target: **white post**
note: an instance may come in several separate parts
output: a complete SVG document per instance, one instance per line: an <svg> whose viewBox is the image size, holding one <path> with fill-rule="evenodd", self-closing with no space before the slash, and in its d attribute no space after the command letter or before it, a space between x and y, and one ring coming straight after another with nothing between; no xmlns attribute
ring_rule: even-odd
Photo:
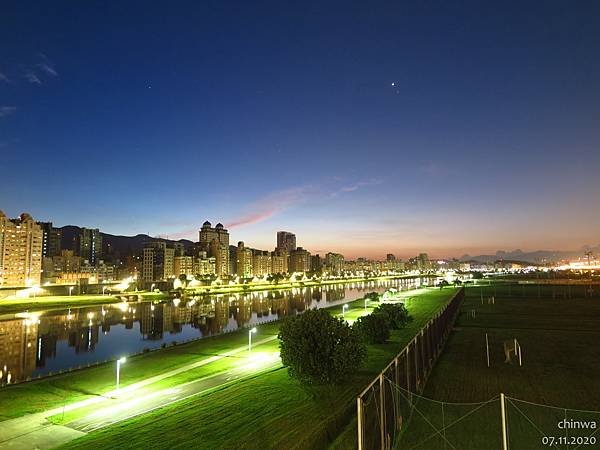
<svg viewBox="0 0 600 450"><path fill-rule="evenodd" d="M362 401L360 397L358 397L357 400L357 412L358 434L358 450L363 450L363 420Z"/></svg>
<svg viewBox="0 0 600 450"><path fill-rule="evenodd" d="M379 414L380 412L379 422L380 420L380 439L381 449L384 450L387 448L385 441L386 431L385 420L384 397L384 390L383 373L381 373L379 377L379 385L380 409Z"/></svg>
<svg viewBox="0 0 600 450"><path fill-rule="evenodd" d="M117 360L117 364L116 379L116 388L117 392L119 390L120 376L120 367L121 361L119 360L121 359Z"/></svg>
<svg viewBox="0 0 600 450"><path fill-rule="evenodd" d="M252 348L252 333L256 333L257 330L256 327L254 327L248 331L248 340L249 338L248 345L248 351L251 352Z"/></svg>
<svg viewBox="0 0 600 450"><path fill-rule="evenodd" d="M519 365L522 366L522 353L520 344L518 345L519 349Z"/></svg>
<svg viewBox="0 0 600 450"><path fill-rule="evenodd" d="M489 369L490 365L489 350L489 346L488 335L486 332L485 336L486 340L486 344L487 362L487 366Z"/></svg>
<svg viewBox="0 0 600 450"><path fill-rule="evenodd" d="M503 393L501 393L500 396L501 408L502 430L502 440L503 444L502 449L504 450L508 450L507 434L506 421L505 400L505 397Z"/></svg>
<svg viewBox="0 0 600 450"><path fill-rule="evenodd" d="M117 360L116 383L116 389L117 393L119 391L120 379L120 365L126 361L126 357L122 357Z"/></svg>

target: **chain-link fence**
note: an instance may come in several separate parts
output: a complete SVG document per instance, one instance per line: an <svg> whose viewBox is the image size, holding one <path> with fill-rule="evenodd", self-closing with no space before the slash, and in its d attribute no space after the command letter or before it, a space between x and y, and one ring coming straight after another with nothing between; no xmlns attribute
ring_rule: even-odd
<svg viewBox="0 0 600 450"><path fill-rule="evenodd" d="M397 439L398 434L411 415L413 395L421 392L432 369L455 322L461 303L464 298L464 288L461 288L444 306L420 331L413 339L360 395L357 400L358 428L358 449L390 449Z"/></svg>

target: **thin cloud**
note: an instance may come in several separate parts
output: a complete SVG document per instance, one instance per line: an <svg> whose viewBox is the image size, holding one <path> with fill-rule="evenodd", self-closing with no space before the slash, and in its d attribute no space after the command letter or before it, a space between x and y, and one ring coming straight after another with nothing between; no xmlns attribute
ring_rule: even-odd
<svg viewBox="0 0 600 450"><path fill-rule="evenodd" d="M304 202L308 199L313 188L311 185L307 185L293 188L273 193L253 203L249 208L253 212L241 216L227 222L226 228L235 228L260 222L265 220L291 207Z"/></svg>
<svg viewBox="0 0 600 450"><path fill-rule="evenodd" d="M4 117L8 116L12 114L16 111L16 107L10 106L0 106L0 117Z"/></svg>
<svg viewBox="0 0 600 450"><path fill-rule="evenodd" d="M336 197L341 194L352 192L356 191L363 187L382 184L382 180L362 180L364 181L359 181L353 184L347 185L340 188L331 193L330 196L332 198Z"/></svg>
<svg viewBox="0 0 600 450"><path fill-rule="evenodd" d="M8 77L4 74L1 71L0 74L0 81L7 82L5 83L10 83L10 81Z"/></svg>
<svg viewBox="0 0 600 450"><path fill-rule="evenodd" d="M322 187L313 185L304 185L278 191L272 193L252 202L247 208L248 213L243 213L236 217L224 222L226 229L234 229L264 221L279 214L288 209L310 201L317 201L322 199L335 197L341 194L353 192L364 187L382 184L381 180L374 179L370 180L363 180L339 188L330 193ZM182 238L188 238L198 232L197 229L185 229L183 230L170 233L171 237ZM168 222L169 227L176 224Z"/></svg>
<svg viewBox="0 0 600 450"><path fill-rule="evenodd" d="M27 71L24 75L26 80L33 84L36 84L41 85L42 83L40 79L36 74L35 72L31 71Z"/></svg>
<svg viewBox="0 0 600 450"><path fill-rule="evenodd" d="M43 71L49 75L56 77L58 74L56 71L50 64L46 63L41 63L36 65Z"/></svg>

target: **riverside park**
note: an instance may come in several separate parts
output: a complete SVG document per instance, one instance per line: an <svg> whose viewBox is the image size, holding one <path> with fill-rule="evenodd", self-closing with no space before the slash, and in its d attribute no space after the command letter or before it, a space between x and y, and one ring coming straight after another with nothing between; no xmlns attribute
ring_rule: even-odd
<svg viewBox="0 0 600 450"><path fill-rule="evenodd" d="M104 337L122 325L125 330L129 319L139 320L139 333L154 337L161 345L70 370L47 373L0 388L0 448L129 448L133 442L136 448L333 448L382 448L381 441L369 437L380 434L379 412L362 418L370 428L360 437L356 402L358 396L422 330L438 314L463 291L464 295L447 335L442 335L418 389L394 379L393 390L395 427L384 426L391 448L451 448L472 449L501 448L503 427L499 394L505 395L509 448L540 448L542 437L556 435L557 418L596 420L599 395L597 377L600 358L597 319L600 309L596 292L583 285L544 285L504 280L485 280L460 286L430 286L402 279L348 284L334 291L311 292L306 290L279 296L288 306L276 302L261 306L265 298L226 298L227 310L213 316L237 317L236 328L227 332L228 319L221 319L221 332L216 324L200 326L200 338L168 342L157 338L156 329L144 330L143 303L147 302L154 319L163 306L174 302L163 294L142 292L136 301L98 304L97 297L52 298L38 304L35 313L24 320L40 334L44 317L62 317L66 307L70 316L82 317L77 333L104 319L108 324L115 311L120 315L109 331L93 341L98 350ZM376 312L382 303L402 304L412 320L391 331L384 342L367 342L364 364L335 383L303 383L291 377L280 356L280 329L287 316L297 316L315 306L350 325ZM215 299L196 297L192 300L175 299L178 309L192 309L206 303L215 309ZM3 320L22 306L10 301L0 306ZM519 353L509 353L511 361L507 363L504 342L518 341ZM242 320L245 304L251 319L257 306L266 321ZM572 432L568 438L590 438L591 432ZM269 314L279 308L285 309L286 314ZM120 340L128 340L127 334L116 333ZM391 302L382 300L391 292Z"/></svg>

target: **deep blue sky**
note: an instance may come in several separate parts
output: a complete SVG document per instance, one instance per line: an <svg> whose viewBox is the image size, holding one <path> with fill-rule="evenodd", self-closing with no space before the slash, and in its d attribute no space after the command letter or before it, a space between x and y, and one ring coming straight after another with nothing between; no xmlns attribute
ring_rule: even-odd
<svg viewBox="0 0 600 450"><path fill-rule="evenodd" d="M507 249L570 249L599 242L600 220L600 3L592 1L496 2L208 2L13 2L0 5L0 208L12 217L28 210L36 219L95 227L114 234L140 233L197 239L197 230L205 218L231 227L232 241L244 240L251 246L272 248L279 228L297 232L299 243L313 251L339 250L349 256L383 256L390 251L406 257L422 250L438 257Z"/></svg>

